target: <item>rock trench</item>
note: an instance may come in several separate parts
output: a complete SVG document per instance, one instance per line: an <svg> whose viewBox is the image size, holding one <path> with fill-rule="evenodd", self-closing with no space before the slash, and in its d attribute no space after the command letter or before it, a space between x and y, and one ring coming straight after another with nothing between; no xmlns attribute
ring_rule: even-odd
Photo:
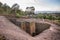
<svg viewBox="0 0 60 40"><path fill-rule="evenodd" d="M13 23L22 29L21 27L23 27L24 26L23 30L26 31L27 33L30 34L31 36L35 36L41 33L41 32L43 32L44 30L48 29L50 26L49 24L46 24L46 23L28 22L23 20L23 21L17 21L17 19L9 19ZM34 28L32 27L34 30L32 30L32 34L30 33L31 32L31 30L30 30L31 28L30 28L31 26L34 25ZM29 24L31 23L32 25ZM22 23L23 23L23 24ZM32 23L33 23L33 24ZM22 25L21 25L22 24ZM26 28L26 29L25 29ZM34 28L35 28L35 29Z"/></svg>
<svg viewBox="0 0 60 40"><path fill-rule="evenodd" d="M41 22L39 23L39 20L38 23L35 23L36 25L35 26L36 26L36 32L37 33L36 36L34 35L34 37L31 36L23 30L21 29L19 24L15 25L7 19L6 17L3 16L0 16L0 33L2 36L5 36L6 40L60 40L60 31L58 31L58 29L60 30L59 28L60 28L60 26L58 26L54 24L49 25L50 26L50 28L48 27L44 29L43 29L39 27L40 26L40 24L43 25L44 28L44 25L40 23L43 23L43 22ZM43 32L39 34L39 32ZM28 22L27 24L30 23L27 21ZM50 24L49 22L48 24ZM54 28L54 30L52 30ZM47 22L44 22L47 23ZM19 27L16 27L19 26ZM19 22L17 21L17 22ZM53 25L51 26L51 25ZM26 21L26 20L25 21ZM41 29L42 29L42 30ZM38 35L39 34L39 35ZM5 39L4 40L5 40Z"/></svg>

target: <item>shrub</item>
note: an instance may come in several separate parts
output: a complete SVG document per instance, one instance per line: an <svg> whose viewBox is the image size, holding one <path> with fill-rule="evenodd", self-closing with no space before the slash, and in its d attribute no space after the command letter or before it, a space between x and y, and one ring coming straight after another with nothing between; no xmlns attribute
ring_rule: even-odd
<svg viewBox="0 0 60 40"><path fill-rule="evenodd" d="M5 36L0 35L0 40L6 40Z"/></svg>
<svg viewBox="0 0 60 40"><path fill-rule="evenodd" d="M20 14L18 13L16 13L16 17L19 18L20 18Z"/></svg>

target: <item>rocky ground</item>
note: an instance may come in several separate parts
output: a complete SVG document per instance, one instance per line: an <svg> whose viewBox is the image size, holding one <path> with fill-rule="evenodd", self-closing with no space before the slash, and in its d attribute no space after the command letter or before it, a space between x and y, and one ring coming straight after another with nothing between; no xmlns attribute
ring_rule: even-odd
<svg viewBox="0 0 60 40"><path fill-rule="evenodd" d="M58 26L54 24L51 24L52 23L44 22L45 23L51 24L51 27L48 29L44 31L40 34L34 37L30 36L30 35L9 21L7 18L5 18L4 16L0 16L0 33L1 35L5 36L6 40L60 40L60 26ZM40 21L41 23L43 23L42 21ZM39 22L38 20L37 22ZM26 21L26 20L25 21ZM35 20L36 21L36 20Z"/></svg>
<svg viewBox="0 0 60 40"><path fill-rule="evenodd" d="M13 23L9 22L10 21L5 18L6 17L0 16L0 34L1 34L5 36L7 40L31 40L32 38L30 35L25 32L15 25Z"/></svg>

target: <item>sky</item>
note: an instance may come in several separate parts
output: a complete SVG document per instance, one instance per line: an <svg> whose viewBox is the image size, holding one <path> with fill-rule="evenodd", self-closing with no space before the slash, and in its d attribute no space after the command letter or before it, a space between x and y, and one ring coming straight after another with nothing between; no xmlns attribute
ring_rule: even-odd
<svg viewBox="0 0 60 40"><path fill-rule="evenodd" d="M2 4L7 3L11 8L12 5L16 3L20 5L20 9L25 10L27 6L28 7L33 6L35 7L35 11L60 11L60 0L0 0L0 2L4 3Z"/></svg>

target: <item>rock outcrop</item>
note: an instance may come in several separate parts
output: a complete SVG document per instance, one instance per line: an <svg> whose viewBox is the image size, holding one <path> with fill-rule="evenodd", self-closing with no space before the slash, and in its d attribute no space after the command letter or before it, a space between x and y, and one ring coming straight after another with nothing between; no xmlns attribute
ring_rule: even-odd
<svg viewBox="0 0 60 40"><path fill-rule="evenodd" d="M27 33L14 24L7 19L6 17L2 16L0 16L0 35L4 36L6 39L7 40L60 40L60 26L58 26L54 24L50 23L37 20L38 21L34 20L38 23L46 23L51 25L49 29L44 30L43 32L38 35L33 37L31 36ZM27 21L28 20L23 20L25 21L29 22L32 21L30 19ZM40 28L40 30L41 30L41 29ZM30 21L29 21L29 20L30 20Z"/></svg>
<svg viewBox="0 0 60 40"><path fill-rule="evenodd" d="M0 34L4 36L5 36L6 40L33 40L31 36L27 33L12 23L6 18L4 16L0 16Z"/></svg>

